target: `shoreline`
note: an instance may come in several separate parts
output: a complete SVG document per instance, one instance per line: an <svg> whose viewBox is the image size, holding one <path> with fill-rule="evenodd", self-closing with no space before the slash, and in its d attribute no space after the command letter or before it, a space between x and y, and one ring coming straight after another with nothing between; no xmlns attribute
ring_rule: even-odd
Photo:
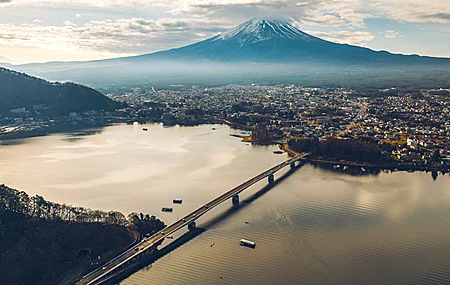
<svg viewBox="0 0 450 285"><path fill-rule="evenodd" d="M0 141L6 141L18 139L21 139L46 136L53 134L64 133L68 132L93 128L101 128L113 125L121 122L91 122L93 123L71 124L66 124L62 123L47 127L40 128L29 131L20 131L12 133L6 134L0 134Z"/></svg>
<svg viewBox="0 0 450 285"><path fill-rule="evenodd" d="M129 121L118 120L120 121L108 122L103 122L99 121L78 123L79 124L61 123L49 127L36 129L32 131L20 131L12 134L0 135L0 142L18 139L22 139L45 136L53 134L63 133L93 128L101 128L111 126L115 124L128 124ZM450 169L446 169L441 167L436 167L424 165L414 165L406 163L390 163L374 164L366 162L342 161L343 160L338 161L329 159L307 158L303 161L313 164L326 165L335 165L364 168L376 170L405 171L438 171L444 174L450 172ZM206 125L210 124L212 125L217 123L227 125L232 128L248 131L248 127L240 126L234 124L226 120L215 120L215 121L202 124L197 124L192 126ZM286 143L282 144L276 143L272 144L278 144L280 149L292 156L296 156L300 154L290 148ZM251 136L231 135L242 139L242 142L249 143L256 143L251 140ZM144 122L147 123L159 123L157 122Z"/></svg>
<svg viewBox="0 0 450 285"><path fill-rule="evenodd" d="M389 163L379 164L363 163L348 161L337 161L324 159L310 158L305 158L304 161L311 164L324 165L328 166L335 165L353 167L357 167L366 169L377 170L384 171L382 170L397 171L401 171L412 172L416 171L425 172L440 172L444 174L449 173L448 169L426 166L413 165L406 163ZM299 153L289 148L287 144L280 145L280 149L286 152L291 156L295 156L299 155Z"/></svg>

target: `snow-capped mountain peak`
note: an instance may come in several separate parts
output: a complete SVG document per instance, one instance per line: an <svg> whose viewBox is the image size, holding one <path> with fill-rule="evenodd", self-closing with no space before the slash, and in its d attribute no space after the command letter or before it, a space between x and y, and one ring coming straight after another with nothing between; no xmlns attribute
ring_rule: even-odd
<svg viewBox="0 0 450 285"><path fill-rule="evenodd" d="M315 38L305 33L304 33L294 26L286 22L277 20L262 20L252 19L215 37L214 41L223 40L238 40L241 44L258 42L276 38L280 38L293 40L297 40L301 39L306 41L310 41Z"/></svg>

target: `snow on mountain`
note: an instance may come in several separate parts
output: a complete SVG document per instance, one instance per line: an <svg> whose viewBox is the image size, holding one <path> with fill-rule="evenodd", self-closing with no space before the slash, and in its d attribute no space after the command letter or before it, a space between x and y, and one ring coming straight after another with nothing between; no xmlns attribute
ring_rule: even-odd
<svg viewBox="0 0 450 285"><path fill-rule="evenodd" d="M237 40L243 45L247 43L251 44L272 39L283 38L281 39L300 40L310 42L318 39L303 32L294 26L286 22L277 20L260 20L252 19L230 30L216 36L211 41L217 41L221 40L225 41L232 40Z"/></svg>

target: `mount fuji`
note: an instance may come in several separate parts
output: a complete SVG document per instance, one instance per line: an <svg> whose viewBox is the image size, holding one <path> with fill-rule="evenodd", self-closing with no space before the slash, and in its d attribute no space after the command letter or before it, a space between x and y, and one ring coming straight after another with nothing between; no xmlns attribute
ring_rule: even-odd
<svg viewBox="0 0 450 285"><path fill-rule="evenodd" d="M407 56L381 51L376 51L366 48L344 44L335 43L318 38L303 32L288 22L277 20L262 20L252 19L232 29L200 42L183 47L155 53L136 57L137 59L150 58L165 58L187 60L192 59L211 60L225 62L240 62L244 61L259 62L318 62L351 64L360 63L369 63L385 64L418 62L425 63L444 61L450 63L448 59L440 59L415 55Z"/></svg>
<svg viewBox="0 0 450 285"><path fill-rule="evenodd" d="M182 47L136 56L84 62L55 62L35 64L27 64L8 67L52 80L70 80L98 88L124 86L150 86L165 87L169 85L189 84L216 85L234 83L266 83L270 84L291 83L320 86L339 86L352 87L357 85L383 87L401 86L434 87L450 87L450 59L411 55L393 54L386 51L375 51L367 48L330 42L303 32L288 22L277 20L260 20L252 19L234 28L202 41Z"/></svg>

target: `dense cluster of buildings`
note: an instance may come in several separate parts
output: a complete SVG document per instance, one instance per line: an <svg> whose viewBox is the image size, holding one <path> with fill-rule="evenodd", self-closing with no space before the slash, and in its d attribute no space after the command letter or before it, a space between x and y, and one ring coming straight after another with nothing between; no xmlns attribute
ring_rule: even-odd
<svg viewBox="0 0 450 285"><path fill-rule="evenodd" d="M257 131L258 137L269 138L275 141L285 140L294 137L313 137L323 140L333 137L345 138L353 138L377 144L384 155L392 157L398 161L418 165L426 165L430 163L435 152L439 153L442 164L449 164L450 148L450 92L446 90L424 90L402 91L393 89L379 90L370 94L344 89L305 88L297 86L229 86L213 88L194 88L179 90L143 91L136 89L132 92L109 95L115 99L127 102L149 116L141 118L172 124L185 124L215 122L226 122L240 128Z"/></svg>

